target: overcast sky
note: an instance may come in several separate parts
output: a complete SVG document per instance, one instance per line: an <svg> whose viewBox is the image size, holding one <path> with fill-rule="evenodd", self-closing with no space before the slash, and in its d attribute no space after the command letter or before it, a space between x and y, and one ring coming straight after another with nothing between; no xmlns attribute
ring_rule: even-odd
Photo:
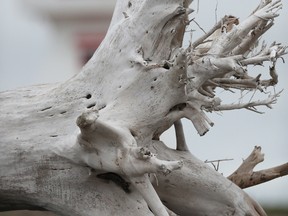
<svg viewBox="0 0 288 216"><path fill-rule="evenodd" d="M262 146L262 150L265 154L265 161L256 167L258 169L263 169L282 164L288 161L288 150L287 146L288 134L286 123L288 119L288 69L288 64L283 64L281 60L277 63L277 69L280 81L275 91L284 90L279 99L272 110L265 108L261 109L265 114L261 115L244 110L236 111L229 111L221 113L212 114L208 115L215 125L204 137L199 137L190 122L184 120L186 138L189 144L191 152L202 160L233 159L233 161L225 162L221 162L219 171L227 175L233 172L241 163L243 158L249 155L256 144ZM251 1L211 0L201 0L197 8L197 1L194 1L193 6L196 10L192 15L204 30L208 30L218 20L226 14L237 16L242 20L249 15L251 11L255 8L259 1ZM284 177L252 188L247 190L248 193L262 203L266 204L273 202L288 205L288 177ZM34 65L27 65L20 59L14 62L12 66L3 67L7 62L0 61L0 90L4 90L17 87L33 84L27 75L28 71ZM9 53L4 53L2 48L7 47L6 40L11 37L9 44L12 57L18 53L17 47L12 45L17 43L22 34L25 40L26 31L20 32L15 25L15 35L7 35L7 25L13 25L18 23L23 28L21 21L15 22L17 15L16 13L12 16L3 10L0 14L0 50L0 57L10 55ZM275 40L284 44L288 45L288 30L287 26L288 14L288 2L283 0L284 8L280 11L281 16L276 19L275 26L264 37L266 41L270 43ZM175 132L171 130L162 136L165 142L172 146L175 145L173 137ZM47 82L47 77L38 72L38 77L32 79L43 83ZM191 28L198 31L193 34L193 38L197 38L202 33L197 26L193 25ZM250 68L254 71L268 73L268 67L264 68ZM67 78L65 76L49 78L49 81L61 81ZM223 97L224 101L232 99L221 91L219 97ZM46 33L43 29L38 28L40 37ZM11 1L13 0L1 0L0 7L2 3ZM33 53L36 60L37 54ZM27 53L29 47L25 47ZM287 55L284 60L288 61Z"/></svg>

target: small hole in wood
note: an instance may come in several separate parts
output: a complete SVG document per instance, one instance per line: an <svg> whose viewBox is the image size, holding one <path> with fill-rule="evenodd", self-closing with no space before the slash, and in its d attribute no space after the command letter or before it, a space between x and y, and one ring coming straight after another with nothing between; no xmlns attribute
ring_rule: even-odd
<svg viewBox="0 0 288 216"><path fill-rule="evenodd" d="M52 138L58 137L58 135L50 135L50 137L54 137Z"/></svg>
<svg viewBox="0 0 288 216"><path fill-rule="evenodd" d="M63 111L61 112L60 113L60 114L64 114L68 111Z"/></svg>
<svg viewBox="0 0 288 216"><path fill-rule="evenodd" d="M97 103L93 103L87 106L88 110L89 109L95 106L96 104Z"/></svg>
<svg viewBox="0 0 288 216"><path fill-rule="evenodd" d="M131 129L129 129L132 136L135 137L137 136L136 132Z"/></svg>
<svg viewBox="0 0 288 216"><path fill-rule="evenodd" d="M105 108L107 106L104 104L98 108L99 111Z"/></svg>
<svg viewBox="0 0 288 216"><path fill-rule="evenodd" d="M170 69L170 65L169 67L168 63L166 63L163 65L163 69L164 68L168 70Z"/></svg>
<svg viewBox="0 0 288 216"><path fill-rule="evenodd" d="M93 96L91 94L87 94L86 97L86 99L89 99Z"/></svg>
<svg viewBox="0 0 288 216"><path fill-rule="evenodd" d="M150 89L153 90L154 88L154 86L151 86Z"/></svg>
<svg viewBox="0 0 288 216"><path fill-rule="evenodd" d="M157 81L157 77L156 77L152 80Z"/></svg>
<svg viewBox="0 0 288 216"><path fill-rule="evenodd" d="M40 111L45 111L51 109L53 107L51 106L44 108Z"/></svg>
<svg viewBox="0 0 288 216"><path fill-rule="evenodd" d="M133 5L132 4L129 0L128 4L128 8L129 8Z"/></svg>

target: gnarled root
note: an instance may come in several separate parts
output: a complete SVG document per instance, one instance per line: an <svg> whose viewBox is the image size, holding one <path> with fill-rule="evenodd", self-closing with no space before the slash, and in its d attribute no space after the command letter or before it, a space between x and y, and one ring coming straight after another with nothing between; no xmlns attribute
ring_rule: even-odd
<svg viewBox="0 0 288 216"><path fill-rule="evenodd" d="M79 156L85 164L94 169L102 172L109 172L116 173L129 181L141 194L155 215L164 216L169 215L166 209L153 187L148 177L148 173L161 173L165 175L170 174L173 170L180 169L183 165L183 161L168 161L158 159L148 148L142 147L138 147L136 141L128 129L126 130L100 120L100 118L97 110L88 110L79 116L77 120L77 124L81 131L78 137L76 144L80 146Z"/></svg>
<svg viewBox="0 0 288 216"><path fill-rule="evenodd" d="M229 179L237 185L242 188L246 188L249 187L269 181L282 176L288 175L288 163L283 164L275 167L263 170L257 171L253 171L254 167L259 163L260 163L264 161L264 154L261 153L261 147L256 145L252 152L243 162L237 170L229 176L228 175L228 179Z"/></svg>

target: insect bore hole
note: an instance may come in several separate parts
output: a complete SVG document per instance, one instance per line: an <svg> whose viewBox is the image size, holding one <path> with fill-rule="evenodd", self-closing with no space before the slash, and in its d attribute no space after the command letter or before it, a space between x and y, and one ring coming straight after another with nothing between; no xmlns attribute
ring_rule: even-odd
<svg viewBox="0 0 288 216"><path fill-rule="evenodd" d="M86 97L86 99L89 99L93 96L91 94L87 94Z"/></svg>

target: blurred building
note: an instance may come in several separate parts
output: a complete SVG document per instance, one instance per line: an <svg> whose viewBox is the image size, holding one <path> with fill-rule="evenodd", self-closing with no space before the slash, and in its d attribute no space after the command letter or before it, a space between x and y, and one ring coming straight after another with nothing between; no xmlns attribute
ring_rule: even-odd
<svg viewBox="0 0 288 216"><path fill-rule="evenodd" d="M105 35L111 19L112 13L114 8L115 0L107 0L103 1L99 0L47 0L43 1L35 0L22 1L29 7L40 17L48 19L54 27L58 35L56 43L66 49L65 56L72 58L76 56L76 60L78 63L83 64L88 60L97 48L103 39Z"/></svg>
<svg viewBox="0 0 288 216"><path fill-rule="evenodd" d="M0 78L0 91L12 88L20 87L24 83L27 85L41 83L53 82L65 80L78 72L83 65L91 56L97 48L103 39L109 26L116 0L107 0L103 1L99 0L1 0L0 5ZM15 73L12 81L10 77L4 76L8 73ZM22 70L23 77L16 75ZM9 83L9 87L6 87L6 83ZM16 58L17 64L13 63Z"/></svg>

